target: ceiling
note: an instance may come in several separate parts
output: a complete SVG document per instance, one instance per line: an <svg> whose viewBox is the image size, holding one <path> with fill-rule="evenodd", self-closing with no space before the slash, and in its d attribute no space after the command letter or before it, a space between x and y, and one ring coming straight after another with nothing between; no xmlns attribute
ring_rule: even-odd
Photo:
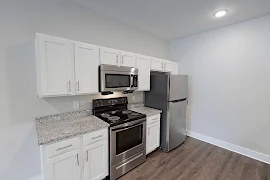
<svg viewBox="0 0 270 180"><path fill-rule="evenodd" d="M186 36L218 28L251 19L270 14L270 0L68 0L73 2L90 10L106 16L146 32L148 32L166 40L172 40ZM230 12L225 17L219 18L215 18L213 15L217 10L226 9Z"/></svg>

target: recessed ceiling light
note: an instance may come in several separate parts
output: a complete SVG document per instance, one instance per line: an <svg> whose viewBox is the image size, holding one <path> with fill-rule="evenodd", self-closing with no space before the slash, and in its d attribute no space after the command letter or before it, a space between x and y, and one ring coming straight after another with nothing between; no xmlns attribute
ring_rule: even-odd
<svg viewBox="0 0 270 180"><path fill-rule="evenodd" d="M222 17L226 15L228 11L226 10L222 10L220 11L219 11L215 13L214 14L215 17Z"/></svg>

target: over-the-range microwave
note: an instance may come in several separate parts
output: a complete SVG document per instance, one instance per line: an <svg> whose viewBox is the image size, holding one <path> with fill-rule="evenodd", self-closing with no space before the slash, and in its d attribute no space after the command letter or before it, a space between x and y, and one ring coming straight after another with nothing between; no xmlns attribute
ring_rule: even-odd
<svg viewBox="0 0 270 180"><path fill-rule="evenodd" d="M110 65L100 65L99 70L99 80L100 92L117 91L133 91L138 89L138 70L137 68L125 67L121 67Z"/></svg>

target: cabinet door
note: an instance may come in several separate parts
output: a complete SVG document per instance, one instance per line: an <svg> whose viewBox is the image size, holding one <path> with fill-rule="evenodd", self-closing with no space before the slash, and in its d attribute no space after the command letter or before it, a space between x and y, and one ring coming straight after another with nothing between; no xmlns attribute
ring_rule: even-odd
<svg viewBox="0 0 270 180"><path fill-rule="evenodd" d="M44 180L80 180L80 169L79 154L79 150L77 150L49 159L47 159L45 164L44 171Z"/></svg>
<svg viewBox="0 0 270 180"><path fill-rule="evenodd" d="M71 90L73 83L73 78L72 63L73 59L72 57L73 51L72 46L72 42L59 38L49 36L45 35L37 35L36 48L37 73L38 77L38 88L40 97L46 96L67 95L72 94Z"/></svg>
<svg viewBox="0 0 270 180"><path fill-rule="evenodd" d="M130 67L135 67L135 54L127 52L121 51L121 66Z"/></svg>
<svg viewBox="0 0 270 180"><path fill-rule="evenodd" d="M161 59L153 58L151 61L151 70L159 71L163 71L163 60Z"/></svg>
<svg viewBox="0 0 270 180"><path fill-rule="evenodd" d="M84 180L99 180L104 179L107 175L108 177L108 161L109 163L108 154L108 139L101 141L90 145L85 147L85 154L84 173Z"/></svg>
<svg viewBox="0 0 270 180"><path fill-rule="evenodd" d="M100 50L100 64L115 65L120 66L120 51L114 49L101 47Z"/></svg>
<svg viewBox="0 0 270 180"><path fill-rule="evenodd" d="M178 75L178 63L177 62L173 62L173 65L172 74Z"/></svg>
<svg viewBox="0 0 270 180"><path fill-rule="evenodd" d="M148 154L156 149L160 146L160 121L158 121L158 122L147 125L147 130L146 147L146 154Z"/></svg>
<svg viewBox="0 0 270 180"><path fill-rule="evenodd" d="M173 67L172 69L173 63L172 65L173 62L172 61L164 60L163 63L163 71L170 72L172 72Z"/></svg>
<svg viewBox="0 0 270 180"><path fill-rule="evenodd" d="M138 69L138 91L149 91L150 89L150 73L151 69L150 64L151 66L151 61L149 57L145 56L138 55L137 58L136 66Z"/></svg>
<svg viewBox="0 0 270 180"><path fill-rule="evenodd" d="M99 56L98 47L97 47L93 45L82 43L75 43L75 93L78 94L89 94L98 93L98 76Z"/></svg>

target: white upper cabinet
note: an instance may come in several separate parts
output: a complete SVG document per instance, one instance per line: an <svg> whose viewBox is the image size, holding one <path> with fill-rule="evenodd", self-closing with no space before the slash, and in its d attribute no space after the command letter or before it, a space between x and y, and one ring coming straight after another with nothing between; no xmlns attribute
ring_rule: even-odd
<svg viewBox="0 0 270 180"><path fill-rule="evenodd" d="M136 68L138 68L138 91L149 91L150 89L150 75L151 65L151 61L150 57L139 55L137 55Z"/></svg>
<svg viewBox="0 0 270 180"><path fill-rule="evenodd" d="M118 50L113 49L109 48L101 47L100 50L100 64L114 65L119 66L121 65L120 58L120 51Z"/></svg>
<svg viewBox="0 0 270 180"><path fill-rule="evenodd" d="M36 55L37 71L38 89L38 93L40 97L49 96L54 96L71 95L72 93L73 80L72 69L73 69L72 62L72 57L73 53L72 48L72 42L67 40L55 37L45 35L37 34L36 41Z"/></svg>
<svg viewBox="0 0 270 180"><path fill-rule="evenodd" d="M53 158L47 159L44 165L44 180L80 180L80 163L79 150L75 150L75 151L70 152Z"/></svg>
<svg viewBox="0 0 270 180"><path fill-rule="evenodd" d="M135 54L127 52L121 51L121 66L130 67L135 67Z"/></svg>
<svg viewBox="0 0 270 180"><path fill-rule="evenodd" d="M177 75L178 73L178 63L177 62L173 62L172 73L173 74Z"/></svg>
<svg viewBox="0 0 270 180"><path fill-rule="evenodd" d="M151 63L151 70L155 71L168 72L172 72L173 68L173 62L171 61L160 59L156 58L152 58Z"/></svg>
<svg viewBox="0 0 270 180"><path fill-rule="evenodd" d="M172 61L164 60L163 61L163 71L167 72L171 72L172 70Z"/></svg>
<svg viewBox="0 0 270 180"><path fill-rule="evenodd" d="M99 50L97 46L84 43L76 43L74 44L75 50L75 93L78 94L91 94L98 93L98 76L99 56Z"/></svg>
<svg viewBox="0 0 270 180"><path fill-rule="evenodd" d="M161 59L156 58L152 58L151 65L151 70L159 71L163 71L163 60Z"/></svg>

